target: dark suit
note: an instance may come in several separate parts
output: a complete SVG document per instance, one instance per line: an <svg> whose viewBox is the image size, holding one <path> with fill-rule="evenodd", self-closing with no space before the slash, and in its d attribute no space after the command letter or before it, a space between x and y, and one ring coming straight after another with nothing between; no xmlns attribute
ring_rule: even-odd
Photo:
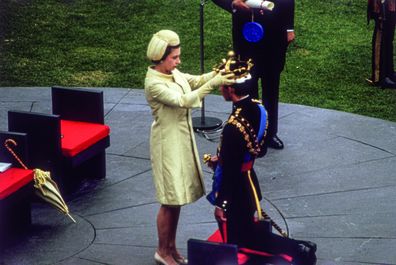
<svg viewBox="0 0 396 265"><path fill-rule="evenodd" d="M265 155L266 151L265 139L256 145L250 140L245 140L249 137L241 131L249 132L253 131L250 135L258 135L261 118L261 112L257 102L252 101L251 96L235 103L233 112L223 130L219 151L219 165L222 169L222 177L220 186L215 203L216 205L224 210L227 219L225 232L223 225L219 222L219 228L223 235L227 233L227 243L237 244L239 248L246 248L274 254L286 254L292 257L296 265L308 265L313 264L316 259L314 252L308 256L303 256L299 250L299 245L302 241L282 237L260 228L254 220L254 214L257 208L254 192L255 189L259 200L262 198L259 183L255 172L253 166L256 156L261 156ZM250 152L249 143L260 148L254 148L260 152L255 155ZM251 155L251 164L246 162L246 153ZM248 176L252 177L253 189ZM250 139L257 139L251 136ZM265 127L265 121L263 123Z"/></svg>
<svg viewBox="0 0 396 265"><path fill-rule="evenodd" d="M396 81L394 75L393 52L393 43L395 27L396 13L396 0L387 0L383 3L379 0L368 0L368 20L373 19L375 20L375 24L372 42L372 73L371 80L376 84L380 84L387 76L395 81Z"/></svg>
<svg viewBox="0 0 396 265"><path fill-rule="evenodd" d="M273 136L277 134L278 128L278 111L279 91L280 75L284 67L285 63L286 52L288 44L287 39L287 29L294 29L294 0L273 0L275 6L273 11L264 11L263 16L259 11L255 9L254 21L261 24L265 31L263 39L256 43L247 42L243 36L242 31L243 27L246 23L251 21L251 13L240 11L233 13L231 6L232 0L213 0L217 5L231 13L232 13L232 22L233 44L236 54L241 56L241 59L245 60L251 57L255 65L251 73L255 81L250 94L253 98L259 98L258 91L258 80L261 79L262 91L262 99L269 116L269 125L268 132L269 136Z"/></svg>

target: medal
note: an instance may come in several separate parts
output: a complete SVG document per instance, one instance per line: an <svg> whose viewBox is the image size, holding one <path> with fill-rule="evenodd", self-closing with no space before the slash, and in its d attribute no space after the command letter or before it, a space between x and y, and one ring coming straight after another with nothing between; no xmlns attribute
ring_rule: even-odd
<svg viewBox="0 0 396 265"><path fill-rule="evenodd" d="M258 42L263 38L264 34L264 30L262 26L259 23L255 22L249 22L245 24L243 28L243 35L245 39L249 42L253 42L254 43Z"/></svg>
<svg viewBox="0 0 396 265"><path fill-rule="evenodd" d="M264 36L264 28L259 23L255 22L254 21L254 16L252 11L252 21L250 22L245 23L245 24L243 27L243 32L242 32L244 37L248 42L252 42L255 43L260 41Z"/></svg>

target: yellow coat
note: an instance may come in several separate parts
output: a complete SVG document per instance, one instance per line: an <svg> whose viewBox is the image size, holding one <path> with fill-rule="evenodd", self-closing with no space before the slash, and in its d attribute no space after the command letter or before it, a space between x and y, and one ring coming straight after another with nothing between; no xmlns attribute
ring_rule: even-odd
<svg viewBox="0 0 396 265"><path fill-rule="evenodd" d="M214 72L200 76L195 76L182 73L176 69L169 75L163 74L149 67L146 75L145 84L145 93L147 101L151 108L154 120L151 127L150 144L151 161L156 192L157 199L161 204L170 205L182 205L194 202L205 194L203 176L193 130L191 115L191 108L200 107L202 98L213 89L206 83L214 76Z"/></svg>

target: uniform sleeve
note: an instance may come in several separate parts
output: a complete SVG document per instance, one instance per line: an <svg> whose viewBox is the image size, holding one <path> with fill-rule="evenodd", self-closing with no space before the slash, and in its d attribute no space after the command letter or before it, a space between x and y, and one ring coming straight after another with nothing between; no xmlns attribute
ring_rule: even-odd
<svg viewBox="0 0 396 265"><path fill-rule="evenodd" d="M285 26L287 30L294 30L294 26L295 6L295 0L281 0L276 2L276 4L281 5L279 6L280 10L281 8L282 20L284 20Z"/></svg>
<svg viewBox="0 0 396 265"><path fill-rule="evenodd" d="M223 173L220 188L215 202L216 206L226 209L228 205L232 203L232 196L240 175L242 165L245 151L245 144L240 132L239 132L237 128L231 125L226 125L223 131L223 135L221 148L220 155L220 162L222 167Z"/></svg>

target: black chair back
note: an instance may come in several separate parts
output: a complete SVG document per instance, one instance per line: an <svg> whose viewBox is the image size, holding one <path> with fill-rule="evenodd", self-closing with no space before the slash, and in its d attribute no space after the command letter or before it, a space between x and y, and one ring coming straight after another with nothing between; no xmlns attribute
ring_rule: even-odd
<svg viewBox="0 0 396 265"><path fill-rule="evenodd" d="M210 242L202 240L194 239L188 239L188 255L189 265L238 265L238 261L237 257L238 249L236 245L230 244L218 243Z"/></svg>
<svg viewBox="0 0 396 265"><path fill-rule="evenodd" d="M58 115L45 114L39 113L20 111L8 111L8 125L9 131L19 132L27 134L28 142L28 154L30 161L32 167L47 170L51 170L55 167L54 163L58 163L60 158L61 150L60 120Z"/></svg>
<svg viewBox="0 0 396 265"><path fill-rule="evenodd" d="M51 91L52 95L52 108L53 114L60 115L60 119L68 120L97 123L104 124L104 115L103 92L98 90L78 88L67 88L54 86Z"/></svg>

